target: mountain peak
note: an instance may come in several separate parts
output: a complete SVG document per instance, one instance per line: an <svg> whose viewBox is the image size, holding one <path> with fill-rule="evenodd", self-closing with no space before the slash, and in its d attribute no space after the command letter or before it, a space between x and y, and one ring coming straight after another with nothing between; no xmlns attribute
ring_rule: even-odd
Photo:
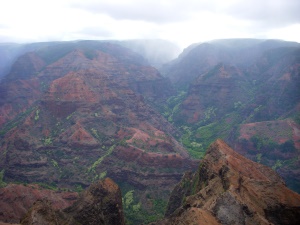
<svg viewBox="0 0 300 225"><path fill-rule="evenodd" d="M190 224L194 221L208 221L198 224L299 224L300 212L300 195L287 188L282 180L274 171L267 167L251 161L240 155L233 150L223 141L218 138L209 148L204 159L200 163L198 171L192 175L185 175L181 182L176 186L171 195L166 214L169 218L158 223L159 225L166 224L176 224L179 222L186 224Z"/></svg>
<svg viewBox="0 0 300 225"><path fill-rule="evenodd" d="M100 180L94 183L86 190L82 194L78 201L72 206L66 209L65 212L66 212L73 216L75 220L81 224L121 224L125 224L124 219L122 204L122 200L121 191L117 184L109 178L105 178L104 180Z"/></svg>
<svg viewBox="0 0 300 225"><path fill-rule="evenodd" d="M285 182L271 169L248 159L236 152L228 145L222 139L218 139L213 143L211 144L207 151L204 161L210 163L214 164L214 167L220 169L225 166L234 172L239 174L239 176L243 176L252 179L266 181L273 182L271 181L283 183Z"/></svg>

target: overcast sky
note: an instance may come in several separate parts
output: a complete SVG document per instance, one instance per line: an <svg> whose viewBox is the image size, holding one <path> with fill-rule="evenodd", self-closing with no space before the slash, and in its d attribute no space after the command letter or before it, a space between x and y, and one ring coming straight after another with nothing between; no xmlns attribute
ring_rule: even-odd
<svg viewBox="0 0 300 225"><path fill-rule="evenodd" d="M300 42L300 0L104 0L0 0L0 42L26 42L49 41L62 41L84 39L104 40L109 39L164 39L172 41L182 47L186 47L192 43L223 38L265 38L280 39Z"/></svg>

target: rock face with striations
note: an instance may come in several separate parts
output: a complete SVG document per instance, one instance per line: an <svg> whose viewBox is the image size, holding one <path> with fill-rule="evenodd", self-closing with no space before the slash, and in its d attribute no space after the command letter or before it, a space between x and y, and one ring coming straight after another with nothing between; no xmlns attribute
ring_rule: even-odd
<svg viewBox="0 0 300 225"><path fill-rule="evenodd" d="M44 225L56 224L75 225L123 225L125 224L122 206L122 199L121 192L117 184L114 183L109 177L93 184L86 190L82 194L78 200L71 206L63 211L54 209L49 200L38 200L31 208L22 220L21 225L31 225L35 224Z"/></svg>
<svg viewBox="0 0 300 225"><path fill-rule="evenodd" d="M36 201L45 199L52 203L53 210L63 209L72 205L78 198L78 193L74 192L70 192L56 191L42 188L42 187L36 184L30 184L26 185L18 184L8 184L7 186L0 189L0 221L10 223L18 223L28 210Z"/></svg>
<svg viewBox="0 0 300 225"><path fill-rule="evenodd" d="M170 108L169 118L177 127L184 125L190 128L190 138L193 142L202 143L202 153L216 138L222 138L240 153L250 159L273 168L282 176L289 187L300 194L300 175L299 166L300 142L299 121L300 99L300 44L298 43L275 40L241 39L227 39L225 40L218 40L191 46L187 49L175 60L162 68L162 72L181 90L175 102L169 104Z"/></svg>
<svg viewBox="0 0 300 225"><path fill-rule="evenodd" d="M221 140L217 140L210 146L204 159L200 164L198 171L194 174L186 174L180 183L176 186L171 195L166 214L166 219L157 223L157 225L184 224L220 224L224 225L239 224L277 224L283 225L300 224L300 195L288 189L283 181L274 171L267 167L249 160L240 155L230 148L226 143Z"/></svg>
<svg viewBox="0 0 300 225"><path fill-rule="evenodd" d="M72 206L66 209L65 212L72 216L78 223L83 224L97 225L100 224L112 224L110 225L118 224L122 225L125 224L122 206L122 197L120 189L117 184L113 182L110 178L106 178L105 180L96 182L89 187L82 195L76 203Z"/></svg>
<svg viewBox="0 0 300 225"><path fill-rule="evenodd" d="M193 163L184 147L174 138L180 135L177 129L164 118L149 102L168 98L173 89L169 81L165 78L154 68L147 64L141 56L119 45L103 42L84 41L73 43L62 43L28 53L17 59L13 66L11 72L0 82L0 171L3 171L5 182L12 182L18 181L28 183L37 182L56 185L60 188L74 189L79 186L84 188L94 181L107 176L112 178L122 187L130 187L128 191L135 189L136 200L145 195L145 190L152 192L158 190L163 196L152 195L159 199L166 200L171 189L180 179L182 173L188 169L196 169L198 163ZM147 198L142 198L141 207L148 208Z"/></svg>

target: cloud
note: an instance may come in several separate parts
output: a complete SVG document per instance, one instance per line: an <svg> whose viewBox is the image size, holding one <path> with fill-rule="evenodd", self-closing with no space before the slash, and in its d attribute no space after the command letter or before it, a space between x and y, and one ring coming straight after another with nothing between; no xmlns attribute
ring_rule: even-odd
<svg viewBox="0 0 300 225"><path fill-rule="evenodd" d="M225 0L227 1L219 0L162 0L158 1L154 0L115 0L105 1L87 0L85 1L78 1L71 3L71 7L78 8L96 14L105 14L117 20L138 20L147 22L160 24L191 20L196 15L208 12L220 15L226 15L236 19L245 20L266 26L283 26L292 23L300 23L300 15L299 11L300 7L300 0Z"/></svg>
<svg viewBox="0 0 300 225"><path fill-rule="evenodd" d="M268 28L281 27L292 24L300 23L300 15L299 11L300 7L300 0L252 0L250 1L237 1L225 10L227 14L232 16L238 19L241 19L251 21L254 25Z"/></svg>
<svg viewBox="0 0 300 225"><path fill-rule="evenodd" d="M77 32L77 33L82 34L93 37L101 37L106 38L104 37L108 38L112 36L113 34L113 32L112 31L107 29L100 26L99 27L95 26L91 27L85 27Z"/></svg>
<svg viewBox="0 0 300 225"><path fill-rule="evenodd" d="M294 0L176 0L73 0L54 0L50 1L32 0L2 0L0 11L0 35L3 39L36 41L91 39L120 39L157 38L170 40L184 47L189 44L213 39L226 38L281 38L287 40L294 40L299 42L300 38L296 29L300 23L300 0Z"/></svg>
<svg viewBox="0 0 300 225"><path fill-rule="evenodd" d="M160 24L177 22L187 20L191 18L191 13L194 12L200 13L201 11L210 10L214 9L212 2L216 2L216 0L209 0L211 1L203 0L202 1L190 0L185 1L179 0L166 0L162 1L148 0L129 0L125 1L117 0L103 1L87 0L89 1L74 2L69 6L77 8L91 12L97 14L105 14L117 20L136 20Z"/></svg>
<svg viewBox="0 0 300 225"><path fill-rule="evenodd" d="M9 28L6 24L0 24L0 29L4 29Z"/></svg>

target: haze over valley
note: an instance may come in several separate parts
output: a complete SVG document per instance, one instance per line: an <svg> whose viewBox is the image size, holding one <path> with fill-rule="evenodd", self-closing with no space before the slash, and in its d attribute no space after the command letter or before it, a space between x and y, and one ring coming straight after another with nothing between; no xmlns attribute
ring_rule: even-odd
<svg viewBox="0 0 300 225"><path fill-rule="evenodd" d="M117 41L89 41L51 42L27 44L3 44L1 48L3 59L8 67L2 69L0 113L1 135L1 186L5 187L9 183L38 184L54 190L80 192L94 182L107 177L112 179L121 187L124 212L127 223L137 224L153 222L163 217L171 190L180 179L185 171L196 171L209 145L219 138L223 139L239 153L254 161L267 165L282 176L289 188L299 192L300 177L299 172L300 127L299 122L299 60L300 48L298 43L275 40L249 39L223 39L192 45L171 61L178 48L167 41L157 40ZM10 215L8 222L18 222L20 218ZM148 50L158 49L160 58ZM3 215L9 215L6 202ZM25 202L19 203L29 205L34 202ZM169 46L167 50L160 45Z"/></svg>
<svg viewBox="0 0 300 225"><path fill-rule="evenodd" d="M205 225L254 224L300 224L300 33L299 0L252 1L192 1L135 1L83 1L72 0L50 1L0 1L0 224L54 224L85 225L89 224L130 225L147 224L156 225L201 224Z"/></svg>

